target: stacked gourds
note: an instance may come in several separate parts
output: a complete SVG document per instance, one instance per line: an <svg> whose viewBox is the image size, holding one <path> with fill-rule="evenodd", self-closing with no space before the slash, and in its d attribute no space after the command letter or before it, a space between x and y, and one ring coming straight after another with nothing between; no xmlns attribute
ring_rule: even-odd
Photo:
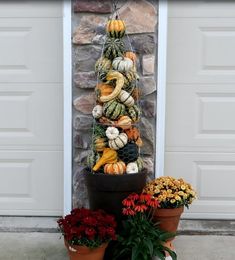
<svg viewBox="0 0 235 260"><path fill-rule="evenodd" d="M95 88L96 98L96 104L92 112L94 118L93 133L93 141L92 152L88 158L88 164L93 171L106 174L112 174L119 175L123 174L136 173L140 172L143 166L142 160L139 156L139 149L142 145L142 141L140 135L137 124L140 119L140 109L138 105L139 91L136 83L139 78L136 69L136 56L134 52L130 51L126 51L125 45L123 39L126 30L124 21L119 19L112 19L107 22L106 29L107 36L104 46L102 56L96 61L95 68L99 82Z"/></svg>

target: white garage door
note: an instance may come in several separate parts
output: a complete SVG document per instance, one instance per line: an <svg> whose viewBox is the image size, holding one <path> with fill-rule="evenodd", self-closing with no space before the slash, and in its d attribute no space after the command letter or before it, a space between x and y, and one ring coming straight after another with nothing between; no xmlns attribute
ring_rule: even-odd
<svg viewBox="0 0 235 260"><path fill-rule="evenodd" d="M196 187L198 194L198 199L185 216L195 218L235 218L235 88L235 1L173 1L169 3L168 26L167 67L166 133L165 175L181 176L190 182Z"/></svg>
<svg viewBox="0 0 235 260"><path fill-rule="evenodd" d="M0 1L0 8L0 215L61 215L63 205L62 182L62 155L63 151L62 142L62 110L63 106L62 93L63 86L62 71L62 4L58 1Z"/></svg>

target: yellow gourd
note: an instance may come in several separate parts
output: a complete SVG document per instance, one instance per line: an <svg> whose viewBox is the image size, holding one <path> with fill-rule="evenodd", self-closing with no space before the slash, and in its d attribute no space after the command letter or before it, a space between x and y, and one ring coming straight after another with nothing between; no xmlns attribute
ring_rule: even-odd
<svg viewBox="0 0 235 260"><path fill-rule="evenodd" d="M93 172L94 171L100 170L98 169L103 165L107 163L115 163L117 162L117 158L118 156L116 151L110 148L105 148L103 152L103 155L102 156L97 162L93 168Z"/></svg>

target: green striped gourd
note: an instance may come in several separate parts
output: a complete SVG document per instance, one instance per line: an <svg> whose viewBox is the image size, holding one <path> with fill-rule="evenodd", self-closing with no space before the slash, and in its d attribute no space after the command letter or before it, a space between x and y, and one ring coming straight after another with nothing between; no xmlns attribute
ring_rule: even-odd
<svg viewBox="0 0 235 260"><path fill-rule="evenodd" d="M125 114L125 105L115 100L111 100L111 101L104 103L103 108L103 114L109 119L114 120Z"/></svg>

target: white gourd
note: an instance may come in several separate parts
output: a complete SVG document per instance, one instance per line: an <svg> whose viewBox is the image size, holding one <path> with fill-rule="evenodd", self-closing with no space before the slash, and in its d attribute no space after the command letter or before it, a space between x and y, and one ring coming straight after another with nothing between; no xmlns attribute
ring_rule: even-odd
<svg viewBox="0 0 235 260"><path fill-rule="evenodd" d="M119 130L115 127L109 127L105 130L107 131L105 132L107 137L108 137L109 140L112 140L118 137L119 133Z"/></svg>
<svg viewBox="0 0 235 260"><path fill-rule="evenodd" d="M130 93L126 92L128 91L122 90L121 91L118 96L118 98L122 103L128 107L129 107L133 106L135 101L134 100Z"/></svg>
<svg viewBox="0 0 235 260"><path fill-rule="evenodd" d="M128 163L126 167L126 173L129 174L138 173L138 167L137 163L133 162L129 163Z"/></svg>
<svg viewBox="0 0 235 260"><path fill-rule="evenodd" d="M102 116L103 111L103 107L101 105L97 105L93 108L92 113L93 117L98 119L99 118Z"/></svg>
<svg viewBox="0 0 235 260"><path fill-rule="evenodd" d="M130 70L133 66L133 61L131 59L124 57L118 57L113 60L112 65L113 69L114 69L121 72L126 72Z"/></svg>
<svg viewBox="0 0 235 260"><path fill-rule="evenodd" d="M115 150L117 150L123 147L127 144L128 140L128 136L124 133L122 133L118 135L115 139L111 140L109 140L109 147Z"/></svg>

